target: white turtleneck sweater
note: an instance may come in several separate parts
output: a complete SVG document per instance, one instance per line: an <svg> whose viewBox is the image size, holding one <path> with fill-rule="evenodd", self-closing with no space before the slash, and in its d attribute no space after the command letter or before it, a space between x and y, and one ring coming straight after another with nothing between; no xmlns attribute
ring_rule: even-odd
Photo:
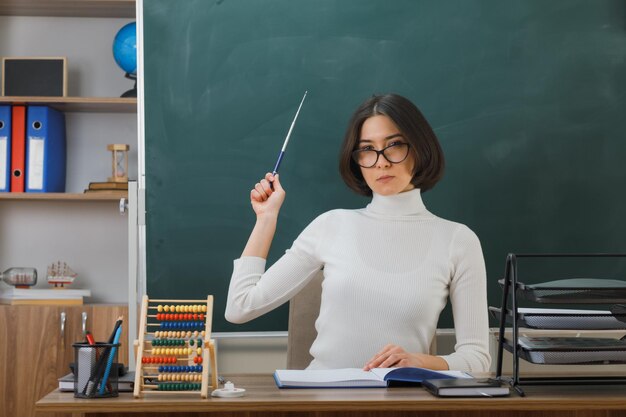
<svg viewBox="0 0 626 417"><path fill-rule="evenodd" d="M426 210L421 198L420 189L391 196L374 195L372 202L364 209L350 210L338 209L324 213L307 226L283 257L265 271L265 258L245 257L235 260L225 315L228 321L238 323L249 321L283 304L302 289L321 267L325 268L320 313L315 325L318 335L310 350L313 360L307 369L323 369L361 367L388 343L396 344L413 353L427 353L435 333L439 315L450 297L454 318L456 338L455 352L442 357L452 370L480 372L489 370L488 327L485 267L480 243L475 234L466 226L439 218Z"/></svg>

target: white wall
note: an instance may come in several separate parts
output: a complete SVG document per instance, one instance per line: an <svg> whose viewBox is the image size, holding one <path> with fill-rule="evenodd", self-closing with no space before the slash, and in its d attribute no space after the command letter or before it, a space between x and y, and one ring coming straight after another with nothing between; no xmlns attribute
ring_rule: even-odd
<svg viewBox="0 0 626 417"><path fill-rule="evenodd" d="M127 303L128 254L127 217L119 214L116 202L72 202L12 201L0 200L0 270L15 266L33 266L37 268L41 282L37 287L46 287L45 280L46 265L58 260L67 262L80 276L76 288L90 288L93 296L88 302ZM117 97L134 85L124 77L123 71L115 64L112 53L113 38L121 26L135 19L0 16L0 56L64 56L68 58L68 95L88 97ZM67 113L67 192L82 192L92 181L106 181L111 174L111 153L105 149L108 143L126 143L132 145L129 157L129 175L131 179L137 179L137 114Z"/></svg>

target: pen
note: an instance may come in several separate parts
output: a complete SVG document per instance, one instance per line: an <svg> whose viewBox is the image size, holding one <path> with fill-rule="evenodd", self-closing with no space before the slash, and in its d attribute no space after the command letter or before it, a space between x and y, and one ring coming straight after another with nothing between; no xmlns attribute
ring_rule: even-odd
<svg viewBox="0 0 626 417"><path fill-rule="evenodd" d="M286 150L287 145L289 141L290 137L301 108L308 92L308 90L305 92L289 129L276 163L272 173L274 176L278 171Z"/></svg>
<svg viewBox="0 0 626 417"><path fill-rule="evenodd" d="M107 363L106 369L100 385L99 395L103 395L105 390L107 381L110 374L111 369L117 348L117 346L113 346L111 350ZM113 345L115 345L119 343L122 328L121 324L117 329L113 342Z"/></svg>
<svg viewBox="0 0 626 417"><path fill-rule="evenodd" d="M100 356L91 376L83 391L83 395L91 396L93 392L96 387L96 383L100 376L104 371L105 361L110 351L110 347L106 347L104 354ZM120 327L123 320L123 316L119 316L115 324L114 329L108 341L108 344L112 344L118 329Z"/></svg>

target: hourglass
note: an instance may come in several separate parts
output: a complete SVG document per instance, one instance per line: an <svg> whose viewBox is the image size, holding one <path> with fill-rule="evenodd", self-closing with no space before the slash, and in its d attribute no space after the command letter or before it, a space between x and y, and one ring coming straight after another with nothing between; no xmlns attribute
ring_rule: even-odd
<svg viewBox="0 0 626 417"><path fill-rule="evenodd" d="M129 145L125 144L107 144L107 149L112 152L112 177L108 177L108 181L113 182L128 182L128 157Z"/></svg>

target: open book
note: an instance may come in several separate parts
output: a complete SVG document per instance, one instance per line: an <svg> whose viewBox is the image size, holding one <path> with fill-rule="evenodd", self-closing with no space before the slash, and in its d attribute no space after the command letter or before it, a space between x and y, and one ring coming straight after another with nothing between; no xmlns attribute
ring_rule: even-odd
<svg viewBox="0 0 626 417"><path fill-rule="evenodd" d="M468 373L457 371L436 371L420 368L406 367L402 368L377 368L367 371L357 368L350 368L326 370L275 370L274 377L278 388L347 388L370 387L384 387L400 385L416 385L427 379L441 379L472 378Z"/></svg>

